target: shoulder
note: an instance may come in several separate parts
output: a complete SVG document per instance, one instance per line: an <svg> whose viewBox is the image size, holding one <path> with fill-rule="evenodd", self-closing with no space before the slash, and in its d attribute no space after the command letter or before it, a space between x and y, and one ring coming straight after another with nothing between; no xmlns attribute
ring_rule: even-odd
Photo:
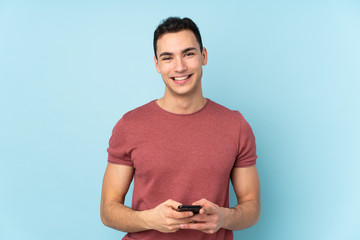
<svg viewBox="0 0 360 240"><path fill-rule="evenodd" d="M238 122L243 120L243 117L241 113L237 110L232 110L224 106L209 99L209 112L223 119Z"/></svg>
<svg viewBox="0 0 360 240"><path fill-rule="evenodd" d="M148 117L154 113L154 101L156 100L154 100L141 106L129 111L122 116L122 120L127 122L128 121L133 121L142 120Z"/></svg>
<svg viewBox="0 0 360 240"><path fill-rule="evenodd" d="M227 126L232 129L237 129L234 131L239 132L248 132L247 128L248 129L251 129L250 125L239 110L232 110L224 106L213 101L209 100L209 106L211 117L218 120L219 122L226 123L226 127Z"/></svg>
<svg viewBox="0 0 360 240"><path fill-rule="evenodd" d="M152 116L154 112L153 107L154 109L154 101L156 100L154 100L141 106L127 112L121 117L115 125L113 131L118 132L121 130L126 128L126 129L135 127L135 128L143 123Z"/></svg>

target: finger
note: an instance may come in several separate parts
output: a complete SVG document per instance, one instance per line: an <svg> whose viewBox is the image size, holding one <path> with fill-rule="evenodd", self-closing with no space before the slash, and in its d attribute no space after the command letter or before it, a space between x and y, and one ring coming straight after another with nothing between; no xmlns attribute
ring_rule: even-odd
<svg viewBox="0 0 360 240"><path fill-rule="evenodd" d="M217 205L211 202L204 198L200 200L193 203L195 205L201 205L202 207L199 212L201 214L209 214L207 215L216 214L218 212L217 209Z"/></svg>
<svg viewBox="0 0 360 240"><path fill-rule="evenodd" d="M188 219L186 220L190 221L187 223L195 222L200 223L211 222L213 219L213 215L203 214L195 214L195 215Z"/></svg>
<svg viewBox="0 0 360 240"><path fill-rule="evenodd" d="M205 214L209 215L216 214L217 212L217 208L213 205L206 205L202 207L199 213L201 214Z"/></svg>
<svg viewBox="0 0 360 240"><path fill-rule="evenodd" d="M180 204L181 206L182 204L182 203L175 201L171 199L170 199L166 201L165 204L170 207L176 210Z"/></svg>
<svg viewBox="0 0 360 240"><path fill-rule="evenodd" d="M203 209L204 207L209 201L204 198L203 199L193 202L192 205L200 205L203 207L199 210L199 214L204 214L204 210Z"/></svg>
<svg viewBox="0 0 360 240"><path fill-rule="evenodd" d="M204 198L202 199L192 203L192 205L201 205L202 206L208 202L208 200L207 200Z"/></svg>
<svg viewBox="0 0 360 240"><path fill-rule="evenodd" d="M180 229L188 229L197 230L208 234L212 234L217 232L219 230L216 227L216 225L209 223L190 223L186 224L180 224Z"/></svg>
<svg viewBox="0 0 360 240"><path fill-rule="evenodd" d="M203 231L209 230L209 224L207 223L188 223L186 224L180 224L180 228L183 229L189 229Z"/></svg>
<svg viewBox="0 0 360 240"><path fill-rule="evenodd" d="M193 212L189 211L183 212L178 212L177 210L179 205L182 205L182 203L175 201L171 199L170 199L165 202L165 203L170 209L171 207L171 211L168 212L167 216L172 218L179 219L186 218L190 217L194 215Z"/></svg>
<svg viewBox="0 0 360 240"><path fill-rule="evenodd" d="M194 214L194 213L190 211L180 212L174 210L173 212L172 210L171 217L174 218L179 219L192 217Z"/></svg>

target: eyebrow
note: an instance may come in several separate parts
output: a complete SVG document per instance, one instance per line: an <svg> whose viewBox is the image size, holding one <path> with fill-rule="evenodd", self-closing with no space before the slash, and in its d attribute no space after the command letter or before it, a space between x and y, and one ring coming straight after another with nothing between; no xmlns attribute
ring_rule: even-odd
<svg viewBox="0 0 360 240"><path fill-rule="evenodd" d="M194 47L190 47L185 49L182 51L182 55L183 54L189 51L196 50L196 48ZM164 56L174 55L173 54L172 52L164 52L160 54L159 57Z"/></svg>

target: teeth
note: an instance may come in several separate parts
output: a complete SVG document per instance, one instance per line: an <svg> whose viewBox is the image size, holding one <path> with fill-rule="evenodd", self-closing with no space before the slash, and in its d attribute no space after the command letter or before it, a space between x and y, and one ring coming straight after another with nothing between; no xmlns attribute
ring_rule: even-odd
<svg viewBox="0 0 360 240"><path fill-rule="evenodd" d="M187 79L189 76L184 76L186 77L177 77L179 78L174 77L175 82L176 81L179 81Z"/></svg>

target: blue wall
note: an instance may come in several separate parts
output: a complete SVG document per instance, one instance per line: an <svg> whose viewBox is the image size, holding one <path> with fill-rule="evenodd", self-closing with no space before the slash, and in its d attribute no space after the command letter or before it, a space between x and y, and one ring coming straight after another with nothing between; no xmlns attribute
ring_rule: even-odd
<svg viewBox="0 0 360 240"><path fill-rule="evenodd" d="M360 3L356 1L225 1L214 3L207 1L182 1L174 3L170 1L19 1L1 0L0 5L0 161L0 239L121 239L123 233L102 226L99 215L100 190L107 157L106 149L113 125L126 112L151 100L162 97L163 83L153 64L152 34L160 20L171 15L192 17L199 26L209 53L209 61L204 70L203 84L206 97L242 112L251 125L257 138L259 171L262 190L262 216L258 224L252 228L235 233L236 239L360 239L360 174L360 109ZM234 192L230 199L235 203ZM130 202L131 194L126 201Z"/></svg>

